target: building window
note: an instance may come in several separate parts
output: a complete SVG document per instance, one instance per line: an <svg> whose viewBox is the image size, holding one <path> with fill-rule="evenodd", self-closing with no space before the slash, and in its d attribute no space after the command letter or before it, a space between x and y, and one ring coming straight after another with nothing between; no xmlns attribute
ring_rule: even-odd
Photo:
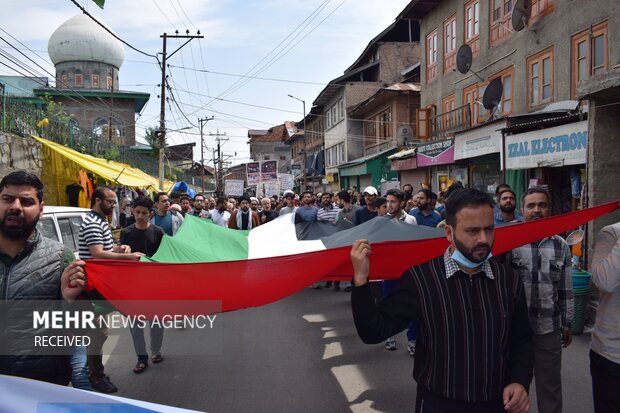
<svg viewBox="0 0 620 413"><path fill-rule="evenodd" d="M444 22L444 73L447 73L453 70L456 64L456 15L454 15Z"/></svg>
<svg viewBox="0 0 620 413"><path fill-rule="evenodd" d="M474 56L478 55L480 48L479 23L479 0L469 1L465 6L465 43L469 45L472 50L473 57Z"/></svg>
<svg viewBox="0 0 620 413"><path fill-rule="evenodd" d="M74 77L74 83L75 87L82 87L83 85L83 78L82 73L78 71L79 72L75 72Z"/></svg>
<svg viewBox="0 0 620 413"><path fill-rule="evenodd" d="M437 77L437 31L436 29L426 37L426 49L427 47L426 58L427 62L426 67L426 78L427 84L433 80Z"/></svg>
<svg viewBox="0 0 620 413"><path fill-rule="evenodd" d="M577 86L579 82L589 79L591 76L595 76L607 72L608 68L608 61L607 44L608 40L607 33L607 21L592 27L591 38L589 29L583 31L577 34L572 37L571 74L571 93L574 99L577 94Z"/></svg>
<svg viewBox="0 0 620 413"><path fill-rule="evenodd" d="M328 129L335 125L344 119L345 114L344 111L344 102L342 98L333 105L329 107L325 113L326 121L326 128Z"/></svg>
<svg viewBox="0 0 620 413"><path fill-rule="evenodd" d="M379 124L379 138L392 138L392 113L391 108L389 108L383 112L378 116Z"/></svg>
<svg viewBox="0 0 620 413"><path fill-rule="evenodd" d="M531 7L530 24L537 20L541 17L546 15L554 11L554 0L531 0Z"/></svg>
<svg viewBox="0 0 620 413"><path fill-rule="evenodd" d="M68 75L67 75L63 73L61 76L61 83L60 87L62 88L66 88L68 85Z"/></svg>
<svg viewBox="0 0 620 413"><path fill-rule="evenodd" d="M553 96L554 78L553 74L554 70L553 63L553 46L527 59L527 69L528 83L527 81L528 108L532 108L553 101Z"/></svg>
<svg viewBox="0 0 620 413"><path fill-rule="evenodd" d="M280 155L279 160L282 161L286 161L286 156L282 155Z"/></svg>
<svg viewBox="0 0 620 413"><path fill-rule="evenodd" d="M93 88L99 88L99 75L95 74L93 74L91 78L91 83Z"/></svg>
<svg viewBox="0 0 620 413"><path fill-rule="evenodd" d="M495 75L490 78L490 80L500 77L502 82L503 90L500 105L496 113L502 116L505 116L511 114L513 110L514 82L514 67L512 66L506 69Z"/></svg>
<svg viewBox="0 0 620 413"><path fill-rule="evenodd" d="M102 117L96 120L93 125L93 133L98 136L102 138L117 138L125 136L125 130L124 123L119 119L115 117L111 119L107 115L106 117Z"/></svg>
<svg viewBox="0 0 620 413"><path fill-rule="evenodd" d="M112 90L113 88L113 80L112 76L108 75L106 81L106 86L107 90Z"/></svg>
<svg viewBox="0 0 620 413"><path fill-rule="evenodd" d="M480 122L478 122L479 114L479 108L481 105L477 103L479 87L475 84L468 87L463 90L463 105L470 105L471 122L471 126L474 126ZM466 114L463 115L466 116Z"/></svg>
<svg viewBox="0 0 620 413"><path fill-rule="evenodd" d="M490 11L491 15L490 36L490 43L492 47L509 37L512 31L511 22L513 0L491 0L492 7Z"/></svg>
<svg viewBox="0 0 620 413"><path fill-rule="evenodd" d="M443 98L442 103L442 113L445 114L450 112L456 108L456 97L454 93L450 95ZM455 125L455 120L454 116L450 115L451 116L443 116L442 119L443 124L441 125L443 129L452 129Z"/></svg>

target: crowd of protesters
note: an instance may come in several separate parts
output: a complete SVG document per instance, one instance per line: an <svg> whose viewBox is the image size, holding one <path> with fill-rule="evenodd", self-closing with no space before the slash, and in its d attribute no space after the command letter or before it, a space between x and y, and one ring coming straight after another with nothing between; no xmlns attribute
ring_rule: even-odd
<svg viewBox="0 0 620 413"><path fill-rule="evenodd" d="M527 306L525 331L531 336L532 368L535 377L539 411L558 412L562 411L561 382L561 349L571 344L571 325L574 313L571 277L571 255L566 241L557 235L513 250L501 257L493 257L493 265L484 264L490 259L491 244L475 245L470 250L456 239L457 229L455 220L460 209L494 207L491 227L508 223L546 218L550 213L550 198L545 189L530 188L521 197L522 211L516 211L516 194L507 185L497 189L497 205L480 194L462 195L467 191L457 182L444 193L436 194L426 187L416 191L408 184L401 189L388 189L382 197L374 186L368 186L359 194L355 187L335 193L306 191L299 194L286 190L281 197L208 197L200 193L191 198L185 193L156 193L153 198L139 196L131 202L132 219L124 221L119 243L115 243L107 218L118 205L117 193L107 186L96 188L91 199L91 210L84 219L79 232L79 261L62 244L43 238L35 229L43 207L43 185L37 176L19 171L7 175L0 183L0 261L5 275L2 300L20 300L25 280L35 265L46 270L37 284L28 286L37 296L72 301L79 297L85 284L84 261L91 259L139 260L144 255L153 256L165 234L174 236L188 215L211 221L215 224L238 230L250 230L287 214L294 214L295 223L321 221L334 224L346 221L350 226L363 224L378 216L389 218L414 226L446 227L446 233L456 249L439 260L455 268L480 268L491 280L501 264L509 264L516 268L520 283L514 294L523 294ZM71 356L0 356L0 374L10 374L62 384L72 381L75 387L113 394L117 389L106 374L102 359L102 349L107 337L106 329L93 329L87 333L92 339L87 351L77 346ZM395 334L407 327L407 352L416 356L416 324L413 318L386 305L377 310L392 314L388 321L400 320L398 326L376 335L371 324L356 324L369 340L386 339L385 348L392 351L397 349ZM355 290L365 283L369 244L357 242L352 253L356 270L355 288L348 282L343 291ZM138 361L133 370L139 375L148 367L149 361L143 329L132 328L131 332ZM150 362L157 363L164 361L161 350L164 337L162 329L150 328ZM376 302L388 302L405 293L402 278L400 284L384 283L382 297ZM433 388L418 388L440 406L442 395L432 395ZM325 282L310 287L340 289L340 283ZM431 380L437 373L419 370L413 374ZM458 208L449 201L457 198L466 205ZM434 350L424 345L424 358ZM476 198L475 204L467 204L467 196ZM367 311L354 307L360 318ZM359 299L367 300L366 293L358 292ZM477 396L476 390L468 390L467 395ZM520 386L514 394L522 396ZM592 358L597 360L603 356L596 354ZM599 340L608 340L602 333ZM416 307L414 312L425 312Z"/></svg>

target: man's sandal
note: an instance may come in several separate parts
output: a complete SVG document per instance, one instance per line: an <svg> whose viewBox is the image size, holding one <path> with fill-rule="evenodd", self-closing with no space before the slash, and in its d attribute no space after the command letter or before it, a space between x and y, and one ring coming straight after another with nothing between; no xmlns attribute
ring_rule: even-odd
<svg viewBox="0 0 620 413"><path fill-rule="evenodd" d="M139 374L143 372L148 367L148 363L144 361L138 361L136 365L133 370L133 371L135 374Z"/></svg>
<svg viewBox="0 0 620 413"><path fill-rule="evenodd" d="M156 364L162 362L163 360L163 356L160 354L156 354L152 356L152 362Z"/></svg>

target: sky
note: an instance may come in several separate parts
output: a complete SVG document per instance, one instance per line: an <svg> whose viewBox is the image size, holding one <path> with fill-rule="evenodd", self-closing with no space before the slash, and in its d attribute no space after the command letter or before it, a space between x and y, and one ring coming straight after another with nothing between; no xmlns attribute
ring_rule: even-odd
<svg viewBox="0 0 620 413"><path fill-rule="evenodd" d="M103 10L90 0L76 0L90 13L133 47L151 55L161 53L163 32L196 35L198 30L205 38L192 40L169 59L168 79L177 104L172 103L166 107L166 126L168 130L189 129L168 133L168 145L195 142L194 159L200 160L200 134L198 118L215 117L204 125L205 147L205 162L210 165L215 132L226 133L228 140L221 146L231 165L249 162L248 129L267 129L287 121L300 121L303 117L303 103L287 95L304 100L307 114L313 102L329 81L340 76L361 54L371 40L388 26L405 7L410 0L106 0ZM54 69L47 53L47 42L52 33L65 21L82 11L70 0L30 0L18 1L0 0L2 11L0 15L0 35L33 59L44 69L31 65L35 76L47 76L53 84ZM137 121L136 130L137 140L143 142L144 128L159 126L159 88L161 72L155 59L125 47L125 60L119 73L120 89L150 93L150 99ZM182 45L181 40L172 39L168 41L168 53ZM0 65L0 75L17 75L5 66ZM1 50L17 53L0 39ZM23 43L25 47L9 37L6 33Z"/></svg>

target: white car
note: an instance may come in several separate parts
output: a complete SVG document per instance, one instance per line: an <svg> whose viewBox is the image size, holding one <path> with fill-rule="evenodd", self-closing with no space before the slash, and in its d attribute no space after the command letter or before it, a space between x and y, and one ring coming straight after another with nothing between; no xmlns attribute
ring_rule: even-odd
<svg viewBox="0 0 620 413"><path fill-rule="evenodd" d="M90 210L83 208L59 206L44 206L42 218L36 226L43 236L61 242L71 250L78 259L79 241L79 231L83 218Z"/></svg>

